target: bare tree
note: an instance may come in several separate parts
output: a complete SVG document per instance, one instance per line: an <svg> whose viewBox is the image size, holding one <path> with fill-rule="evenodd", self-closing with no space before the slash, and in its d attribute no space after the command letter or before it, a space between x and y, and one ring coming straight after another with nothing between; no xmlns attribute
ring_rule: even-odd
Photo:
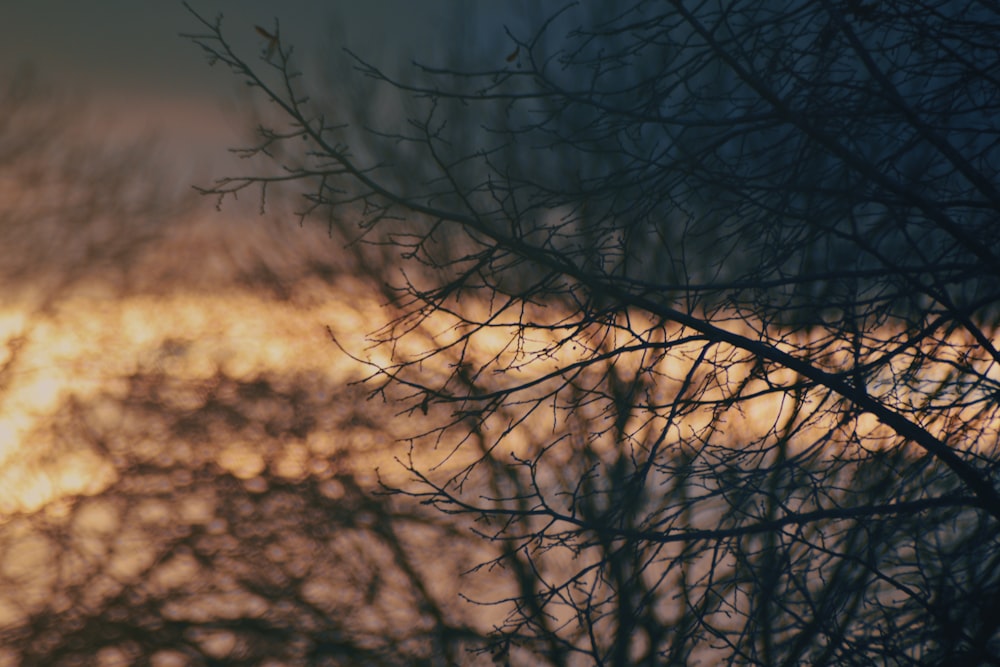
<svg viewBox="0 0 1000 667"><path fill-rule="evenodd" d="M59 97L26 71L0 90L0 395L0 665L382 665L453 664L485 645L489 623L463 615L455 588L440 572L467 569L497 551L439 513L404 498L371 496L371 472L359 472L356 459L392 446L387 422L366 403L361 392L314 370L274 369L223 351L231 330L219 339L184 315L211 307L215 322L235 307L242 327L257 309L294 317L289 295L302 296L300 275L270 256L256 263L252 246L268 242L269 234L232 243L224 225L213 231L169 186L171 167L155 159L151 141L131 142L93 121L80 98ZM198 303L206 283L216 299L207 307ZM200 234L195 253L183 249L192 234ZM426 548L447 543L446 554ZM205 271L194 263L223 265Z"/></svg>
<svg viewBox="0 0 1000 667"><path fill-rule="evenodd" d="M449 466L416 453L405 462L414 483L389 490L474 520L481 538L501 546L490 566L507 572L517 585L488 601L506 612L490 649L502 659L560 664L1000 664L997 461L1000 259L997 129L1000 12L977 1L840 2L647 2L590 12L568 6L524 36L510 31L453 67L416 66L413 78L396 78L353 56L359 73L409 97L405 122L389 113L380 125L339 106L312 101L278 29L273 54L258 63L232 50L220 20L203 19L194 41L272 103L278 114L247 152L275 168L222 180L206 191L220 198L282 181L305 185L305 215L324 215L332 232L396 251L395 262L381 265L400 315L371 338L386 354L369 358L371 392L400 399L404 415L429 414L433 425L412 437L436 444Z"/></svg>

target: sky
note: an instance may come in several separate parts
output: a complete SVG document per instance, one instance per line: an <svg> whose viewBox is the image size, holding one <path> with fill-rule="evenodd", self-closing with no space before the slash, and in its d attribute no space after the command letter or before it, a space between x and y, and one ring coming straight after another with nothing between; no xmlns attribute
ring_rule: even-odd
<svg viewBox="0 0 1000 667"><path fill-rule="evenodd" d="M5 69L31 62L45 78L100 94L114 91L199 94L225 84L225 74L212 72L197 49L178 34L198 30L198 25L179 0L93 0L5 0L0 22L0 61ZM209 19L222 12L229 33L243 39L239 46L253 49L257 40L252 25L271 27L278 18L283 36L303 53L312 56L334 45L333 40L375 59L404 55L426 41L439 39L460 3L456 0L370 0L366 2L307 0L190 0L191 6Z"/></svg>
<svg viewBox="0 0 1000 667"><path fill-rule="evenodd" d="M224 67L210 67L200 49L179 34L199 32L200 26L179 0L3 0L0 21L0 89L15 71L29 66L39 81L86 100L107 115L113 126L166 135L180 153L195 149L224 150L243 129L238 114L231 113L239 83ZM404 67L415 54L426 53L427 43L440 43L453 24L462 0L370 0L364 3L345 0L190 0L189 5L208 19L222 13L224 30L241 52L255 59L263 47L253 25L271 28L279 21L284 42L293 44L306 67L346 46L385 67Z"/></svg>

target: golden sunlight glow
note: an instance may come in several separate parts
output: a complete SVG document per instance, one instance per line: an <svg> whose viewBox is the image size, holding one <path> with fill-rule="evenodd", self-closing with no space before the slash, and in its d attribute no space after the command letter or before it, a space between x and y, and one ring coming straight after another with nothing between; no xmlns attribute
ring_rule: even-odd
<svg viewBox="0 0 1000 667"><path fill-rule="evenodd" d="M0 348L5 356L7 385L0 401L0 517L38 510L66 496L98 494L118 479L110 453L68 441L50 425L54 417L74 404L86 405L88 422L111 432L123 418L121 406L108 398L125 400L131 376L153 372L170 379L171 389L158 398L177 410L195 409L202 403L201 384L220 374L246 383L267 375L318 374L330 385L341 386L360 378L365 369L342 353L329 339L329 330L350 350L366 350L381 365L390 361L384 348L371 349L364 337L388 317L377 296L362 285L341 281L336 288L309 281L297 286L295 299L278 300L249 289L230 288L216 293L193 291L115 297L88 292L62 300L44 312L30 312L15 305L0 311ZM273 457L238 439L224 443L211 454L214 465L251 485L261 485L260 475L268 469L287 480L328 473L327 458L350 442L352 468L361 471L390 462L405 446L385 448L385 434L370 433L361 428L349 435L319 428L304 441L287 443ZM792 405L780 393L764 394L727 415L726 431L746 437L761 435L791 415ZM553 344L551 340L527 340L519 351L505 350L514 329L499 327L476 334L472 363L495 357L503 363L515 363ZM412 336L395 350L396 358L418 356L459 335L448 317L439 315L425 322L421 336ZM154 429L130 447L163 458L182 459L193 454L188 444ZM663 400L668 400L697 352L697 346L678 346L665 361ZM525 421L523 434L507 444L542 438L553 427L549 415ZM468 465L479 451L440 451L436 462L454 466ZM680 437L707 427L713 416L704 409L686 417ZM631 418L629 430L638 440L658 423L639 413ZM551 368L572 363L572 347L563 347L551 353ZM443 377L452 371L437 361L420 367L425 378ZM873 419L861 419L857 431L875 437L883 426ZM707 398L721 398L727 387L707 377ZM819 437L830 424L812 423L801 434ZM738 382L747 365L734 365L728 384ZM505 375L508 380L528 377L516 369ZM625 357L616 362L625 369L638 359ZM794 382L793 374L786 372L783 381ZM333 414L344 407L330 405Z"/></svg>
<svg viewBox="0 0 1000 667"><path fill-rule="evenodd" d="M3 396L0 423L0 516L35 510L65 495L99 493L115 480L113 465L95 450L77 451L47 427L52 418L71 401L87 402L108 390L122 398L128 390L127 378L136 372L157 371L190 388L220 372L238 379L251 379L269 371L285 373L320 373L341 384L357 377L357 368L331 343L326 327L330 326L341 339L361 349L365 322L378 321L380 309L375 300L330 299L318 306L303 307L267 299L246 291L215 294L140 295L123 298L80 297L62 301L49 313L32 313L9 306L0 313L0 347L12 363L5 372L10 379ZM218 466L244 479L260 473L265 463L259 453L244 451L238 443L232 443L219 453ZM281 473L294 477L301 475L306 465L302 453L290 454L277 465ZM110 424L122 416L112 403L98 401L89 418ZM180 388L165 398L183 404L186 392ZM16 359L11 352L19 344Z"/></svg>

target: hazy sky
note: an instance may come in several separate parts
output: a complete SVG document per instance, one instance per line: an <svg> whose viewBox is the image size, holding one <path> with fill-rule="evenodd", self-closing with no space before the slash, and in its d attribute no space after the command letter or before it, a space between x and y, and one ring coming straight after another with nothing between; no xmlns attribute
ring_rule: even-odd
<svg viewBox="0 0 1000 667"><path fill-rule="evenodd" d="M7 70L21 63L33 63L43 78L101 93L109 90L197 92L229 84L223 72L209 69L199 51L177 34L197 30L197 24L178 0L4 0L0 23L0 67ZM369 0L365 3L343 0L189 0L193 7L208 18L223 13L225 26L253 52L257 40L252 25L273 26L275 17L280 20L283 36L307 57L341 43L372 58L398 58L426 43L441 39L461 0Z"/></svg>
<svg viewBox="0 0 1000 667"><path fill-rule="evenodd" d="M246 90L223 66L210 67L200 49L178 34L202 31L201 27L178 0L0 0L0 90L15 68L31 64L41 81L79 95L108 119L111 128L156 132L172 152L187 162L202 163L212 155L225 155L225 148L241 143L246 121L233 109L234 90ZM257 58L263 46L253 27L256 23L271 29L278 19L284 43L294 44L299 61L307 72L323 54L338 53L345 46L388 69L399 71L414 57L425 61L434 50L430 45L446 43L460 12L473 6L461 0L232 0L189 0L190 5L208 19L222 13L224 32L247 59ZM481 11L493 6L476 4Z"/></svg>

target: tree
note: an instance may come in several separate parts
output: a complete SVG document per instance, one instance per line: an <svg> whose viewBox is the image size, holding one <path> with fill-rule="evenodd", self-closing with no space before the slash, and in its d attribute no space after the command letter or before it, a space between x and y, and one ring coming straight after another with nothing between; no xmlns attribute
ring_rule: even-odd
<svg viewBox="0 0 1000 667"><path fill-rule="evenodd" d="M386 489L475 522L477 533L501 549L491 566L506 572L516 586L490 602L506 612L489 649L517 663L525 651L556 664L877 664L1000 663L997 461L998 352L994 342L1000 303L996 118L999 58L997 9L973 0L939 3L788 0L778 5L722 0L708 3L654 2L558 11L526 36L511 32L452 67L416 66L411 79L393 77L350 53L360 74L406 97L405 120L386 112L380 123L341 105L312 101L279 30L273 55L258 65L232 50L220 20L204 20L193 40L257 91L277 112L245 155L266 158L262 170L221 180L205 191L220 198L283 181L304 186L305 216L320 215L369 262L374 247L398 317L371 335L378 356L353 353L371 368L370 391L401 401L402 414L420 418L413 442L435 444L403 461L414 481Z"/></svg>
<svg viewBox="0 0 1000 667"><path fill-rule="evenodd" d="M250 326L255 315L302 330L314 323L293 300L308 292L282 262L257 262L253 248L271 239L260 227L234 244L225 225L195 214L189 200L170 190L171 166L156 158L155 144L110 131L106 108L91 108L76 96L56 96L26 70L0 89L0 334L0 665L178 664L401 665L458 661L467 647L481 648L488 625L462 616L455 592L428 575L443 568L466 568L492 552L423 506L368 494L358 449L372 457L391 442L385 419L367 405L357 389L332 381L329 373L273 366L249 349L230 345L232 329ZM278 336L270 336L265 357L281 356ZM448 543L448 553L429 556L423 545Z"/></svg>

